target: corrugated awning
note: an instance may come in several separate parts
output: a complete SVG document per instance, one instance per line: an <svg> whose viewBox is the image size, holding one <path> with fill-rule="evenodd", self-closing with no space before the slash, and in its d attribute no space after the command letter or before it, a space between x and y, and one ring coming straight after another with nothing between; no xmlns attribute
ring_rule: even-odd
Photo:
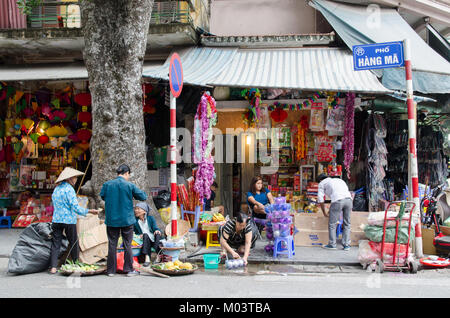
<svg viewBox="0 0 450 318"><path fill-rule="evenodd" d="M5 82L12 81L29 81L44 80L48 81L69 80L88 80L88 75L87 70L84 64L80 63L56 63L52 64L11 65L1 66L0 69L0 80ZM161 64L149 63L144 63L143 72L152 70L161 66Z"/></svg>
<svg viewBox="0 0 450 318"><path fill-rule="evenodd" d="M372 93L387 93L391 91L386 89L370 71L353 71L352 54L346 50L334 48L241 49L197 47L178 52L183 65L184 83L202 86L251 87L264 88L280 88L306 90L348 91ZM144 72L142 76L168 80L169 58L161 69Z"/></svg>
<svg viewBox="0 0 450 318"><path fill-rule="evenodd" d="M400 41L409 38L411 47L411 58L413 71L414 90L424 93L448 93L450 89L450 63L425 43L422 39L399 14L395 9L378 8L374 11L365 6L346 4L323 0L312 0L311 5L320 11L349 48L351 50L354 45ZM383 75L382 84L390 89L406 89L405 73L404 68L389 68L376 72Z"/></svg>

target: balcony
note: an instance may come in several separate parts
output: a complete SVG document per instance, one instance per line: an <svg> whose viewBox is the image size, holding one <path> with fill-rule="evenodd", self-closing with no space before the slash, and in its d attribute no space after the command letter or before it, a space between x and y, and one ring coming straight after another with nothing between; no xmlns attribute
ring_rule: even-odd
<svg viewBox="0 0 450 318"><path fill-rule="evenodd" d="M81 25L80 7L77 1L54 1L44 0L44 4L33 9L30 15L24 17L18 10L15 17L11 19L11 13L7 16L0 15L0 63L39 63L51 61L64 61L68 62L82 59L82 51L84 43ZM147 49L152 54L164 54L173 48L179 46L196 45L199 41L199 37L195 29L199 28L209 30L208 0L191 0L169 1L155 0L150 23ZM14 23L8 23L6 19L14 20Z"/></svg>

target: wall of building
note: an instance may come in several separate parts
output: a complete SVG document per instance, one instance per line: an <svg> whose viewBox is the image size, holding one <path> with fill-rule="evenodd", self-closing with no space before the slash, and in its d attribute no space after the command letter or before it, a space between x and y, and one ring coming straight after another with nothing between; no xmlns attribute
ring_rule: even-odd
<svg viewBox="0 0 450 318"><path fill-rule="evenodd" d="M275 35L298 34L314 33L318 32L316 25L316 10L307 4L307 1L291 0L213 0L211 3L211 12L210 31L212 34L224 36L233 35Z"/></svg>

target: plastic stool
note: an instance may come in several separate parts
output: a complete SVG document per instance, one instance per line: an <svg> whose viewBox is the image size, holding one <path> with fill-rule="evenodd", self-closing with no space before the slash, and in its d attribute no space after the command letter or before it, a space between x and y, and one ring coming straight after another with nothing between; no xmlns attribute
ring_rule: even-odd
<svg viewBox="0 0 450 318"><path fill-rule="evenodd" d="M194 215L194 223L193 227L188 231L193 232L197 232L198 228L199 221L201 212L200 210L200 206L196 206L195 209L195 211L188 211L184 210L183 204L181 204L181 219L184 220L184 215L186 214L190 214Z"/></svg>
<svg viewBox="0 0 450 318"><path fill-rule="evenodd" d="M11 228L11 216L0 216L0 228ZM7 222L7 224L2 224L5 219Z"/></svg>
<svg viewBox="0 0 450 318"><path fill-rule="evenodd" d="M288 236L286 237L277 237L274 242L273 257L275 258L279 255L286 255L289 257L287 258L292 258L295 254L294 243L293 236ZM287 249L282 249L281 246L281 242L285 242L287 246Z"/></svg>
<svg viewBox="0 0 450 318"><path fill-rule="evenodd" d="M220 244L218 240L214 240L213 237L214 233L216 236L218 232L217 230L208 230L206 236L206 249L208 249L210 247L220 247Z"/></svg>

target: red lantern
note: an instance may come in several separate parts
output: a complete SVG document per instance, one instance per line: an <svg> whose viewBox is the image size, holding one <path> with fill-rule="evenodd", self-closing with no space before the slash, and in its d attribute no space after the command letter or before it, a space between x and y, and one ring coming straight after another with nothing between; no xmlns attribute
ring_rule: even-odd
<svg viewBox="0 0 450 318"><path fill-rule="evenodd" d="M276 122L281 122L285 120L288 116L287 112L280 108L277 108L276 110L271 113L271 118Z"/></svg>
<svg viewBox="0 0 450 318"><path fill-rule="evenodd" d="M90 93L81 93L76 95L75 96L75 101L78 105L83 106L87 106L91 105L91 97Z"/></svg>
<svg viewBox="0 0 450 318"><path fill-rule="evenodd" d="M45 135L42 135L38 137L38 143L42 145L44 145L49 142L49 137Z"/></svg>
<svg viewBox="0 0 450 318"><path fill-rule="evenodd" d="M79 129L76 134L79 140L84 143L89 141L92 135L92 132L88 129Z"/></svg>

